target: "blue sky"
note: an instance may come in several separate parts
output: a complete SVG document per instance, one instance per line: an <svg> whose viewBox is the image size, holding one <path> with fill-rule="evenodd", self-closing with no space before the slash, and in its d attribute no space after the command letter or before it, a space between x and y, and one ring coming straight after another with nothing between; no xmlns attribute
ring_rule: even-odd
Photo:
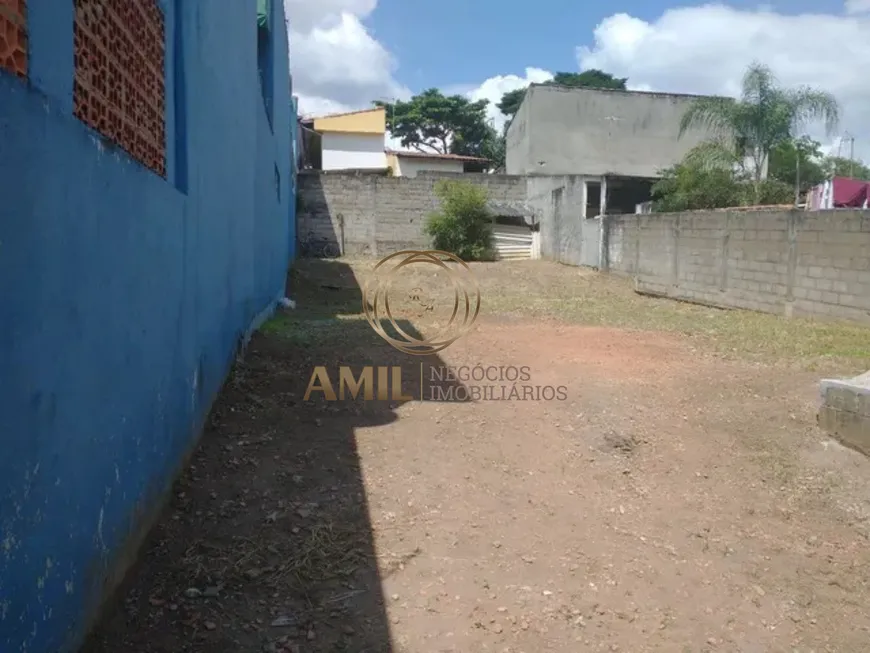
<svg viewBox="0 0 870 653"><path fill-rule="evenodd" d="M294 89L303 113L319 114L364 108L376 99L405 98L430 86L491 101L490 115L497 123L505 118L493 107L505 92L548 79L555 72L598 68L627 79L632 90L737 95L745 67L755 60L768 64L784 86L810 85L833 93L842 102L842 121L836 133L824 134L818 126L808 125L805 132L832 147L847 133L855 137L856 152L870 160L870 10L870 0L769 0L765 3L741 0L723 2L644 0L618 0L608 3L555 0L510 3L487 0L442 0L436 4L417 0L284 0L289 22Z"/></svg>
<svg viewBox="0 0 870 653"><path fill-rule="evenodd" d="M613 3L581 2L574 0L545 0L535 3L506 3L493 0L443 0L432 4L413 0L380 0L369 21L373 35L395 54L399 62L397 75L401 81L416 91L428 86L476 85L483 79L509 71L521 71L528 65L554 71L573 71L577 68L575 48L582 45L592 46L594 28L610 15L621 12L649 21L656 19L668 8L693 5L688 2L668 2L661 0L625 0ZM774 0L764 3L779 14L796 14L842 9L842 2L800 0ZM746 0L734 0L726 4L736 8L757 9L762 3ZM408 28L417 24L423 28Z"/></svg>

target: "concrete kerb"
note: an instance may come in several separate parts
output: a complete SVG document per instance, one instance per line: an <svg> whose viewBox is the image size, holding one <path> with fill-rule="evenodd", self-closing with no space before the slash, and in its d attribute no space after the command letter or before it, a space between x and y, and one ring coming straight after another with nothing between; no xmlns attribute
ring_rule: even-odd
<svg viewBox="0 0 870 653"><path fill-rule="evenodd" d="M821 406L817 417L819 426L843 444L870 457L870 371L850 379L824 379L820 383Z"/></svg>

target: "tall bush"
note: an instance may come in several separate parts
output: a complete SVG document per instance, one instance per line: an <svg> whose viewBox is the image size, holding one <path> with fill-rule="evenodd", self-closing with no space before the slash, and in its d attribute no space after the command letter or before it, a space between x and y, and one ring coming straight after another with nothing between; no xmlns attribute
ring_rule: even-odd
<svg viewBox="0 0 870 653"><path fill-rule="evenodd" d="M426 234L431 237L433 248L454 254L463 260L493 260L492 233L492 215L487 206L488 195L485 189L471 183L449 180L440 180L435 187L435 192L441 201L440 210L428 216L424 229Z"/></svg>
<svg viewBox="0 0 870 653"><path fill-rule="evenodd" d="M794 201L794 188L788 184L774 179L763 180L757 184L738 175L727 169L705 168L684 162L663 171L661 179L652 186L653 205L656 212L675 212L746 206L756 204L786 204Z"/></svg>

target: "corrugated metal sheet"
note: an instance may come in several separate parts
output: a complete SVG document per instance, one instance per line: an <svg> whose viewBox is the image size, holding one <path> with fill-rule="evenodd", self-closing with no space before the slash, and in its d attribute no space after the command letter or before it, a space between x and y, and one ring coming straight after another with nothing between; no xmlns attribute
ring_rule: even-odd
<svg viewBox="0 0 870 653"><path fill-rule="evenodd" d="M533 235L531 229L521 226L495 224L493 228L493 240L498 260L527 260L533 257Z"/></svg>

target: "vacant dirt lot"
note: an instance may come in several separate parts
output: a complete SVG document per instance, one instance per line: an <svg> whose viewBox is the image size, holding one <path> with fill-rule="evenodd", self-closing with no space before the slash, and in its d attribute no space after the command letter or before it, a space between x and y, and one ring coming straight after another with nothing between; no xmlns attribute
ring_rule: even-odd
<svg viewBox="0 0 870 653"><path fill-rule="evenodd" d="M255 340L225 389L195 458L115 607L111 608L84 650L92 653L209 651L386 652L394 653L587 651L658 652L863 652L870 649L870 462L828 440L815 426L816 385L822 373L854 373L870 359L870 330L702 308L635 296L626 282L544 262L475 265L484 301L474 332L423 364L422 385L430 384L432 365L528 367L529 386L564 386L564 400L340 402L303 399L313 365L402 365L409 395L421 393L420 360L389 348L360 317L359 283L372 263L302 265L291 283L300 307L271 322Z"/></svg>

